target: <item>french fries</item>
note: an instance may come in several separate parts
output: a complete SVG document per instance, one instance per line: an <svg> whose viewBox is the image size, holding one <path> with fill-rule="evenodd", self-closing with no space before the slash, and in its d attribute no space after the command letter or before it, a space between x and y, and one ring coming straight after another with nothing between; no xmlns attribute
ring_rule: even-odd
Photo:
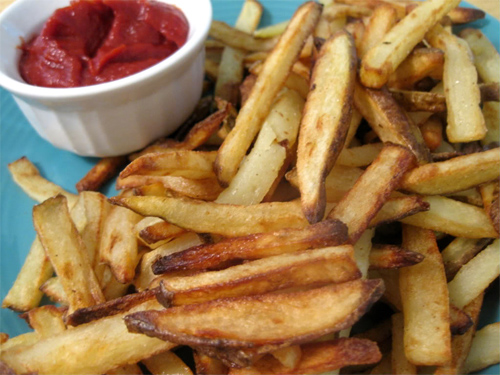
<svg viewBox="0 0 500 375"><path fill-rule="evenodd" d="M229 374L410 373L463 374L498 363L498 324L478 324L485 294L490 299L489 286L498 279L500 154L498 146L499 54L483 34L467 25L457 37L452 26L485 17L484 13L457 6L458 0L349 0L306 2L285 22L258 29L259 20L267 18L264 1L244 0L235 27L214 20L206 44L206 78L204 96L190 117L173 136L162 138L130 155L100 160L76 185L77 195L45 179L26 156L8 165L14 181L37 203L32 212L36 236L24 265L2 305L19 312L34 331L14 337L0 331L0 373L78 374L167 373L210 375ZM114 174L119 193L109 197L96 191ZM58 305L44 305L43 296Z"/></svg>

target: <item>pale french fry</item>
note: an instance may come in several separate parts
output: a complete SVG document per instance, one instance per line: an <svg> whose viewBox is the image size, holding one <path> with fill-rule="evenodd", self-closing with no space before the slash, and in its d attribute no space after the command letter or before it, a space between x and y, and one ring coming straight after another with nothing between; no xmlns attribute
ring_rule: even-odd
<svg viewBox="0 0 500 375"><path fill-rule="evenodd" d="M261 38L270 38L278 36L282 34L285 30L288 25L289 21L287 20L288 21L284 21L271 25L260 28L254 31L253 35L256 37Z"/></svg>
<svg viewBox="0 0 500 375"><path fill-rule="evenodd" d="M129 283L135 278L135 270L139 260L137 239L134 233L134 227L143 217L122 207L112 206L103 225L101 238L99 246L99 257L100 261L108 265L116 278L122 283Z"/></svg>
<svg viewBox="0 0 500 375"><path fill-rule="evenodd" d="M496 231L500 234L500 215L499 198L500 190L499 181L493 181L493 182L479 186L478 190L479 190L482 201L483 206L489 217Z"/></svg>
<svg viewBox="0 0 500 375"><path fill-rule="evenodd" d="M468 189L476 186L499 178L500 174L500 149L496 148L491 150L457 157L442 162L425 164L406 173L401 182L400 188L410 192L422 194L447 194Z"/></svg>
<svg viewBox="0 0 500 375"><path fill-rule="evenodd" d="M189 367L174 353L170 351L166 351L145 359L141 361L152 374L165 374L188 375L193 375L193 373Z"/></svg>
<svg viewBox="0 0 500 375"><path fill-rule="evenodd" d="M46 295L53 301L67 306L68 304L68 299L64 290L57 276L50 278L40 286L40 290Z"/></svg>
<svg viewBox="0 0 500 375"><path fill-rule="evenodd" d="M175 305L193 304L223 298L256 295L286 288L314 286L341 283L359 278L361 275L356 265L352 246L338 246L283 254L256 260L217 271L206 272L190 276L171 277L159 278L164 299Z"/></svg>
<svg viewBox="0 0 500 375"><path fill-rule="evenodd" d="M295 369L299 364L301 360L302 355L302 351L300 345L293 345L288 347L282 348L275 351L271 352L271 355L277 359L284 366L291 369Z"/></svg>
<svg viewBox="0 0 500 375"><path fill-rule="evenodd" d="M34 225L41 242L60 280L68 300L70 312L78 308L90 306L104 301L104 297L90 263L82 240L70 218L67 206L67 199L61 194L34 207L33 212Z"/></svg>
<svg viewBox="0 0 500 375"><path fill-rule="evenodd" d="M328 218L341 220L349 227L349 241L354 244L370 223L389 196L389 195L398 185L405 172L414 166L415 159L411 151L401 146L390 144L386 144L375 160L358 179L355 184L328 215Z"/></svg>
<svg viewBox="0 0 500 375"><path fill-rule="evenodd" d="M487 325L479 330L477 330L474 336L471 347L464 365L464 372L467 373L477 372L489 366L496 364L500 362L500 348L497 344L500 340L500 323L497 322Z"/></svg>
<svg viewBox="0 0 500 375"><path fill-rule="evenodd" d="M487 132L487 130L480 106L480 93L478 85L478 78L477 71L473 62L473 57L467 43L443 29L441 25L435 25L431 31L427 34L426 38L433 46L444 49L445 57L443 77L447 108L447 122L446 133L450 142L469 142L483 139Z"/></svg>
<svg viewBox="0 0 500 375"><path fill-rule="evenodd" d="M77 192L88 191L96 191L103 185L117 174L119 169L124 165L127 159L126 156L118 156L114 157L108 157L100 159L89 171L76 185Z"/></svg>
<svg viewBox="0 0 500 375"><path fill-rule="evenodd" d="M343 244L347 239L347 227L339 221L326 220L319 223L299 229L286 228L276 232L256 234L226 239L214 244L205 244L190 248L180 252L173 253L162 258L158 258L151 268L155 274L161 274L176 271L196 269L200 270L216 268L221 264L236 260L249 260L263 258L270 256L289 253L302 250L332 246Z"/></svg>
<svg viewBox="0 0 500 375"><path fill-rule="evenodd" d="M338 4L333 2L324 7L323 13L327 19L332 20L336 19L342 16L347 17L345 16L356 18L361 18L366 16L370 16L372 13L371 9L362 5L350 4L351 5Z"/></svg>
<svg viewBox="0 0 500 375"><path fill-rule="evenodd" d="M66 326L63 320L66 310L52 305L46 305L31 310L26 314L30 325L39 336L41 339L50 337L66 330Z"/></svg>
<svg viewBox="0 0 500 375"><path fill-rule="evenodd" d="M357 82L354 94L354 104L358 110L368 122L379 138L384 142L390 142L402 145L410 149L415 155L419 163L421 164L431 161L430 153L424 141L420 130L411 120L403 109L397 103L388 90L374 90L365 88Z"/></svg>
<svg viewBox="0 0 500 375"><path fill-rule="evenodd" d="M399 65L408 55L411 51L423 38L428 30L445 15L459 4L459 0L430 0L419 4L410 14L405 17L390 30L379 43L370 49L363 58L361 63L360 76L361 81L365 86L373 88L381 88L387 81L391 73L395 71Z"/></svg>
<svg viewBox="0 0 500 375"><path fill-rule="evenodd" d="M392 343L391 360L392 374L417 374L417 369L416 365L410 362L406 356L405 352L404 337L406 332L404 318L402 313L396 313L391 316L392 324Z"/></svg>
<svg viewBox="0 0 500 375"><path fill-rule="evenodd" d="M8 339L0 345L0 355L3 355L4 351L12 350L14 348L19 349L34 344L40 340L40 336L37 332L31 331ZM3 357L1 362L3 363Z"/></svg>
<svg viewBox="0 0 500 375"><path fill-rule="evenodd" d="M295 147L304 101L294 90L285 90L276 100L263 124L252 149L242 162L238 171L227 188L222 191L216 200L217 203L250 205L262 202L266 196L272 195L276 186L275 182L281 178L288 166L292 152Z"/></svg>
<svg viewBox="0 0 500 375"><path fill-rule="evenodd" d="M481 141L482 144L487 145L491 144L496 145L500 136L500 103L494 102L488 102L483 104L483 115L485 122L488 131L486 135Z"/></svg>
<svg viewBox="0 0 500 375"><path fill-rule="evenodd" d="M388 4L383 4L376 7L370 17L362 37L358 51L358 55L361 59L366 54L368 50L378 43L393 26L397 21L397 12L395 8Z"/></svg>
<svg viewBox="0 0 500 375"><path fill-rule="evenodd" d="M139 239L147 246L153 249L163 244L168 242L186 232L185 230L181 228L171 224L159 218L147 217L137 224L136 229L141 222L147 225L138 232ZM147 224L146 221L150 223L151 224Z"/></svg>
<svg viewBox="0 0 500 375"><path fill-rule="evenodd" d="M139 332L180 343L191 343L195 345L231 348L255 348L255 354L259 354L259 348L265 352L282 347L307 341L330 332L334 332L351 326L368 307L381 296L383 286L380 280L357 280L310 290L281 294L267 294L256 296L216 300L194 305L178 306L160 311L150 310L127 315L125 321L131 332ZM219 331L216 340L208 333L207 329ZM326 309L330 314L323 314ZM246 327L254 327L251 331Z"/></svg>
<svg viewBox="0 0 500 375"><path fill-rule="evenodd" d="M419 212L414 215L406 217L400 220L404 223L441 232L450 234L457 237L474 238L494 238L499 237L497 233L483 209L478 207L441 196L426 196L422 199L430 205L430 209L425 212Z"/></svg>
<svg viewBox="0 0 500 375"><path fill-rule="evenodd" d="M453 279L448 283L450 302L460 308L462 308L483 292L500 274L500 261L498 257L500 243L497 238L495 241L480 252L466 264L462 266Z"/></svg>
<svg viewBox="0 0 500 375"><path fill-rule="evenodd" d="M228 101L235 106L239 103L239 86L243 79L244 68L243 64L243 60L246 53L245 51L226 46L223 51L219 65L218 74L215 86L214 93L216 96ZM241 11L235 25L235 29L251 34L255 31L260 21L263 10L262 4L255 0L246 0L243 4Z"/></svg>
<svg viewBox="0 0 500 375"><path fill-rule="evenodd" d="M425 257L419 264L410 267L400 268L399 275L400 292L404 317L404 350L406 357L412 364L424 366L445 365L450 361L452 356L451 347L450 316L448 294L448 288L442 259L436 241L435 236L432 231L410 226L403 226L403 247L421 254Z"/></svg>
<svg viewBox="0 0 500 375"><path fill-rule="evenodd" d="M467 356L468 355L478 322L479 316L483 302L484 294L482 293L464 307L464 312L470 316L473 322L473 326L463 335L453 335L451 349L452 347L452 360L446 365L437 367L434 372L435 375L445 375L454 374L452 375L464 374L463 369Z"/></svg>
<svg viewBox="0 0 500 375"><path fill-rule="evenodd" d="M387 84L389 87L399 89L412 89L416 83L422 79L431 75L442 78L444 61L444 52L437 48L415 48L408 56L389 77Z"/></svg>
<svg viewBox="0 0 500 375"><path fill-rule="evenodd" d="M251 375L278 374L285 375L315 373L330 373L335 370L348 366L353 365L373 364L379 361L381 357L380 352L375 344L367 340L352 338L342 338L337 340L314 343L308 343L301 346L302 353L301 360L296 368L291 369L282 364L270 356L265 356L250 367L238 369L236 368L230 370L230 375Z"/></svg>
<svg viewBox="0 0 500 375"><path fill-rule="evenodd" d="M173 348L174 344L146 336L129 333L123 319L127 312L106 319L102 319L92 323L66 330L55 336L50 337L25 346L19 350L15 347L2 351L2 360L18 373L36 372L40 374L96 373L103 373L118 366L132 363L136 363L142 359ZM155 309L162 307L156 300L151 300L137 307L135 311L142 309Z"/></svg>
<svg viewBox="0 0 500 375"><path fill-rule="evenodd" d="M275 97L284 83L293 64L298 58L299 53L312 30L321 12L321 6L316 3L308 2L299 8L292 18L286 30L281 36L278 43L265 61L262 72L257 79L249 97L239 112L234 128L228 135L219 149L215 165L215 170L221 184L227 185L235 175L240 163L268 113Z"/></svg>
<svg viewBox="0 0 500 375"><path fill-rule="evenodd" d="M494 45L488 39L479 29L467 28L460 32L460 37L464 39L468 44L474 56L474 62L479 75L483 82L489 83L490 82L500 82L500 56Z"/></svg>
<svg viewBox="0 0 500 375"><path fill-rule="evenodd" d="M351 119L352 98L354 89L356 56L354 42L349 33L345 32L338 32L323 45L314 67L311 84L312 89L307 98L301 122L297 153L297 172L303 213L311 224L320 221L324 216L326 204L326 196L324 181L335 162L344 145Z"/></svg>
<svg viewBox="0 0 500 375"><path fill-rule="evenodd" d="M38 306L44 294L39 289L53 274L53 268L48 258L38 237L37 236L33 243L21 269L18 274L14 283L5 297L2 303L2 308L10 308L16 311L27 311Z"/></svg>
<svg viewBox="0 0 500 375"><path fill-rule="evenodd" d="M337 163L340 165L350 167L365 167L372 163L383 148L383 143L372 143L350 148L344 148L337 159Z"/></svg>
<svg viewBox="0 0 500 375"><path fill-rule="evenodd" d="M474 257L478 253L486 247L491 241L491 239L474 239L457 237L441 252L443 260L448 281L452 280L460 268Z"/></svg>
<svg viewBox="0 0 500 375"><path fill-rule="evenodd" d="M30 197L40 203L51 197L61 194L65 196L68 200L69 207L72 207L78 199L77 195L67 192L61 187L47 180L40 175L40 173L33 163L27 157L22 157L14 162L10 163L8 167L13 179L23 190Z"/></svg>
<svg viewBox="0 0 500 375"><path fill-rule="evenodd" d="M257 38L250 34L236 29L220 21L214 20L211 25L209 35L213 38L224 43L224 45L230 46L234 48L250 51L269 51L273 49L278 42L278 38Z"/></svg>
<svg viewBox="0 0 500 375"><path fill-rule="evenodd" d="M418 213L428 211L430 206L429 203L424 200L419 196L396 196L388 199L371 221L369 225L370 228L383 224L400 220Z"/></svg>
<svg viewBox="0 0 500 375"><path fill-rule="evenodd" d="M261 203L249 206L221 204L184 198L162 197L145 196L143 197L114 197L109 200L114 204L121 205L137 212L144 216L156 216L182 228L200 233L212 233L232 237L255 233L266 232L286 228L301 228L308 224L303 215L298 201Z"/></svg>

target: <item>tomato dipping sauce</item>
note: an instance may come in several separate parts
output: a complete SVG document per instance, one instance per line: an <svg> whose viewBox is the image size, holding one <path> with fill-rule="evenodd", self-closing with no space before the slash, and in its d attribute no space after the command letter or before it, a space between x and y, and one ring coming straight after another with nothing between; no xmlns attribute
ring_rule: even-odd
<svg viewBox="0 0 500 375"><path fill-rule="evenodd" d="M63 88L87 86L116 80L141 71L163 60L174 53L186 42L189 30L189 24L182 11L172 5L151 0L75 0L67 7L56 10L43 27L40 33L21 45L22 53L19 65L20 74L27 83L38 86Z"/></svg>

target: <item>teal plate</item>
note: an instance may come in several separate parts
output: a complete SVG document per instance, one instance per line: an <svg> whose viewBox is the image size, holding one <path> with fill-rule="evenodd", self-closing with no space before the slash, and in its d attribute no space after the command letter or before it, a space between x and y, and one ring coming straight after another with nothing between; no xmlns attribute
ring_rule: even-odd
<svg viewBox="0 0 500 375"><path fill-rule="evenodd" d="M75 185L97 160L92 158L84 158L55 148L38 136L21 113L10 94L0 88L0 182L1 186L0 203L0 301L4 298L15 279L24 261L35 235L32 223L31 212L35 202L25 195L14 183L7 168L7 164L23 156L28 157L40 170L43 176L71 192L76 192ZM261 25L268 25L289 19L302 0L260 0L265 9ZM214 12L214 19L234 24L241 8L242 0L212 0ZM7 332L11 337L30 330L24 320L19 318L18 314L7 309L0 309L0 332ZM480 326L500 320L498 285L494 285L488 292L480 321ZM499 49L499 22L490 15L485 18L470 25L481 29ZM498 364L480 372L484 374L498 374L500 370ZM115 192L112 186L108 186L104 192L111 196ZM462 6L471 6L463 2Z"/></svg>

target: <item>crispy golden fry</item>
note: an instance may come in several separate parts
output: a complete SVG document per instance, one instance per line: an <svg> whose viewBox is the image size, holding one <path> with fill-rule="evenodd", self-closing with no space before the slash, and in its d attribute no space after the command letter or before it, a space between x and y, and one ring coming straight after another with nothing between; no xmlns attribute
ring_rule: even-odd
<svg viewBox="0 0 500 375"><path fill-rule="evenodd" d="M346 17L361 18L366 16L370 16L372 14L372 10L369 8L361 5L357 5L353 4L351 5L337 4L333 2L324 7L323 13L328 20L334 20L340 17Z"/></svg>
<svg viewBox="0 0 500 375"><path fill-rule="evenodd" d="M250 367L238 369L236 368L230 370L230 375L251 375L278 374L283 375L325 373L348 366L371 364L378 362L382 356L377 346L372 342L367 340L352 338L342 338L332 341L327 341L316 343L308 343L301 346L302 354L302 358L297 367L293 368L287 367L270 356L265 356Z"/></svg>
<svg viewBox="0 0 500 375"><path fill-rule="evenodd" d="M257 79L249 97L240 111L233 129L228 135L219 149L215 165L215 171L222 185L227 185L235 175L241 161L261 126L264 119L268 114L274 99L284 83L292 66L297 59L306 39L310 34L321 12L321 7L318 3L308 2L300 7L293 16L286 30L281 36L278 43L265 61L262 72Z"/></svg>
<svg viewBox="0 0 500 375"><path fill-rule="evenodd" d="M372 143L350 148L344 148L340 154L337 160L337 164L342 166L353 167L365 167L372 163L383 148L383 143Z"/></svg>
<svg viewBox="0 0 500 375"><path fill-rule="evenodd" d="M437 48L415 48L390 76L387 85L392 88L399 89L412 89L417 82L428 76L433 76L436 78L442 78L444 61L444 52Z"/></svg>
<svg viewBox="0 0 500 375"><path fill-rule="evenodd" d="M195 365L197 375L224 375L228 373L228 367L220 360L216 358L211 357L194 349L193 354Z"/></svg>
<svg viewBox="0 0 500 375"><path fill-rule="evenodd" d="M160 353L148 358L141 361L152 374L165 374L188 375L193 375L193 372L191 370L177 355L170 351L165 351L167 352Z"/></svg>
<svg viewBox="0 0 500 375"><path fill-rule="evenodd" d="M500 56L494 45L488 39L479 29L466 28L460 32L460 37L466 40L474 56L474 61L479 75L483 82L489 83L490 82L500 82Z"/></svg>
<svg viewBox="0 0 500 375"><path fill-rule="evenodd" d="M195 179L209 178L214 177L213 168L213 163L217 153L213 151L196 151L181 149L173 149L158 153L149 153L135 159L120 173L120 178L124 178L133 175L137 175L180 176Z"/></svg>
<svg viewBox="0 0 500 375"><path fill-rule="evenodd" d="M379 138L384 142L390 142L402 145L410 149L415 155L419 163L421 164L431 161L430 153L424 141L420 130L411 120L398 104L387 89L377 90L368 89L361 86L361 84L357 83L354 95L354 101L355 105L358 110L368 122Z"/></svg>
<svg viewBox="0 0 500 375"><path fill-rule="evenodd" d="M463 368L472 343L473 338L476 331L479 315L483 302L484 294L481 294L473 300L466 306L464 308L464 312L470 316L473 322L473 326L463 335L457 335L452 338L452 360L446 365L437 367L434 372L435 375L447 375L451 374L456 375L463 374Z"/></svg>
<svg viewBox="0 0 500 375"><path fill-rule="evenodd" d="M304 101L295 91L286 89L278 96L262 126L252 149L242 162L238 171L227 188L221 192L216 201L218 203L247 205L260 203L273 194L276 184L288 168L295 147Z"/></svg>
<svg viewBox="0 0 500 375"><path fill-rule="evenodd" d="M65 196L68 200L69 207L72 207L78 199L78 196L66 191L61 187L47 180L40 175L40 173L33 163L27 157L23 157L9 164L8 167L13 179L23 190L30 197L40 203L51 197L61 194Z"/></svg>
<svg viewBox="0 0 500 375"><path fill-rule="evenodd" d="M391 356L392 374L417 374L417 369L416 365L410 362L407 357L405 351L405 344L404 340L406 332L405 323L403 313L396 313L391 316L392 324L392 347Z"/></svg>
<svg viewBox="0 0 500 375"><path fill-rule="evenodd" d="M155 220L142 228L138 233L139 239L149 247L153 249L173 239L186 232L185 230L181 228L171 224L159 218L148 217L143 219L143 221L146 220L150 221L151 219Z"/></svg>
<svg viewBox="0 0 500 375"><path fill-rule="evenodd" d="M302 351L300 345L292 345L292 346L281 348L270 353L275 358L284 366L290 369L295 369L299 364L302 358Z"/></svg>
<svg viewBox="0 0 500 375"><path fill-rule="evenodd" d="M38 237L37 236L33 243L21 269L18 274L16 279L2 303L2 308L10 308L16 311L27 311L38 306L44 294L39 289L53 274L53 268L48 258Z"/></svg>
<svg viewBox="0 0 500 375"><path fill-rule="evenodd" d="M382 245L378 244L373 246L369 256L370 265L370 269L398 268L411 266L420 263L426 257L420 253L408 250L392 245Z"/></svg>
<svg viewBox="0 0 500 375"><path fill-rule="evenodd" d="M57 334L67 329L63 319L66 309L57 307L52 305L45 305L31 310L26 313L29 324L39 336L41 338L47 338Z"/></svg>
<svg viewBox="0 0 500 375"><path fill-rule="evenodd" d="M137 239L134 232L134 226L143 218L132 211L114 205L110 210L104 223L102 230L101 240L99 246L99 260L110 267L115 277L122 283L129 283L134 279L135 273L135 269L139 260Z"/></svg>
<svg viewBox="0 0 500 375"><path fill-rule="evenodd" d="M235 48L250 51L269 51L273 49L278 42L278 38L257 38L250 34L236 29L220 21L214 20L211 25L209 35L213 38L224 43L226 45Z"/></svg>
<svg viewBox="0 0 500 375"><path fill-rule="evenodd" d="M422 40L428 30L445 15L452 9L458 5L459 0L431 0L420 3L410 14L405 17L390 30L379 43L370 49L363 58L361 63L360 76L361 81L365 86L373 88L380 88L388 81L389 77L417 44Z"/></svg>
<svg viewBox="0 0 500 375"><path fill-rule="evenodd" d="M386 144L375 160L358 179L355 184L332 211L328 214L328 218L341 220L349 227L349 239L350 243L355 243L367 227L388 198L390 194L398 185L405 172L414 166L415 159L411 151L403 147L392 144Z"/></svg>
<svg viewBox="0 0 500 375"><path fill-rule="evenodd" d="M249 206L222 204L185 198L161 197L145 196L143 197L115 197L110 199L111 203L129 208L145 216L156 216L182 228L200 233L210 233L233 237L254 233L267 232L284 228L302 228L308 223L303 216L300 207L300 201L263 203Z"/></svg>
<svg viewBox="0 0 500 375"><path fill-rule="evenodd" d="M414 169L406 173L401 182L400 188L410 192L422 194L448 194L468 189L499 178L500 174L500 149L496 148L487 151L465 155L454 158L441 162L427 164Z"/></svg>
<svg viewBox="0 0 500 375"><path fill-rule="evenodd" d="M107 157L100 159L80 181L76 185L77 192L88 191L97 191L107 182L112 178L117 175L120 168L126 163L127 157L125 156L118 156L114 157Z"/></svg>
<svg viewBox="0 0 500 375"><path fill-rule="evenodd" d="M138 364L128 364L130 365L125 365L113 368L113 369L107 371L105 375L143 375L142 369L140 368Z"/></svg>
<svg viewBox="0 0 500 375"><path fill-rule="evenodd" d="M239 86L243 79L244 68L243 61L246 53L245 51L226 46L223 50L219 67L218 74L214 91L215 95L225 100L229 101L232 105L236 106L239 101ZM246 0L243 4L241 11L235 25L235 29L251 34L255 31L260 21L263 10L262 4L255 0Z"/></svg>
<svg viewBox="0 0 500 375"><path fill-rule="evenodd" d="M479 330L477 330L474 336L471 347L464 365L464 372L467 373L477 372L489 366L496 364L500 362L500 348L497 344L500 340L500 323L497 322L487 325Z"/></svg>
<svg viewBox="0 0 500 375"><path fill-rule="evenodd" d="M382 40L386 33L394 26L397 21L397 12L395 8L388 4L382 4L376 7L370 17L362 37L358 51L359 58L362 58L368 51L372 47Z"/></svg>
<svg viewBox="0 0 500 375"><path fill-rule="evenodd" d="M448 289L443 262L437 245L435 236L432 231L405 225L403 229L403 247L421 254L425 257L420 263L411 267L407 267L399 269L399 276L400 292L404 317L404 350L406 357L412 364L425 366L446 365L451 359L451 340Z"/></svg>
<svg viewBox="0 0 500 375"><path fill-rule="evenodd" d="M227 268L223 270L200 273L192 276L168 277L161 279L161 290L164 299L174 305L181 305L198 303L223 298L256 295L286 288L318 286L337 283L341 283L359 278L361 275L356 265L352 246L345 245L337 247L329 247L272 256Z"/></svg>
<svg viewBox="0 0 500 375"><path fill-rule="evenodd" d="M182 270L195 269L212 269L229 261L257 259L302 250L340 245L347 240L347 227L339 221L326 220L319 223L299 229L283 229L276 232L255 234L227 239L214 244L204 244L158 259L153 265L152 269L155 274L159 274Z"/></svg>
<svg viewBox="0 0 500 375"><path fill-rule="evenodd" d="M354 88L356 55L354 42L349 33L342 31L337 33L323 44L314 67L311 83L311 90L307 98L302 118L297 153L297 172L303 213L311 224L320 221L324 216L326 204L325 179L343 148L350 123L352 114L352 100Z"/></svg>
<svg viewBox="0 0 500 375"><path fill-rule="evenodd" d="M118 366L137 362L142 359L173 348L174 344L146 336L129 333L122 319L128 313L125 312L112 317L66 330L55 336L37 341L18 350L14 347L2 352L2 360L18 373L36 372L40 374L103 373ZM153 300L140 305L135 309L156 309L161 307L157 301Z"/></svg>
<svg viewBox="0 0 500 375"><path fill-rule="evenodd" d="M404 223L441 232L450 234L457 237L474 238L493 238L498 237L497 233L483 209L478 207L441 196L426 196L422 199L430 205L430 209L425 212L419 212L414 215L406 217L400 220Z"/></svg>
<svg viewBox="0 0 500 375"><path fill-rule="evenodd" d="M442 145L444 134L444 128L443 124L441 120L438 115L433 115L428 118L424 123L420 125L420 129L424 140L427 146L431 152L436 150Z"/></svg>
<svg viewBox="0 0 500 375"><path fill-rule="evenodd" d="M468 262L478 253L486 247L492 240L486 238L474 239L457 237L441 252L443 260L448 281L451 281L462 266Z"/></svg>
<svg viewBox="0 0 500 375"><path fill-rule="evenodd" d="M66 198L61 194L34 207L33 212L33 219L35 228L42 244L62 285L68 300L70 313L78 308L90 306L104 301L104 297L88 258L83 242L70 217Z"/></svg>
<svg viewBox="0 0 500 375"><path fill-rule="evenodd" d="M308 341L330 332L334 332L351 326L383 292L383 283L379 280L357 280L310 290L281 294L267 294L255 296L216 300L194 305L179 306L159 311L150 310L127 315L125 319L128 328L133 332L140 332L167 340L172 340L177 343L228 348L251 348L268 352L272 347L277 348ZM326 309L330 314L323 314Z"/></svg>
<svg viewBox="0 0 500 375"><path fill-rule="evenodd" d="M453 279L448 283L450 302L460 308L462 308L483 292L500 274L500 260L498 256L500 243L497 238L495 241L480 252L466 264L462 266Z"/></svg>
<svg viewBox="0 0 500 375"><path fill-rule="evenodd" d="M40 290L51 299L51 301L64 305L68 306L68 299L60 282L57 276L50 278L40 286Z"/></svg>
<svg viewBox="0 0 500 375"><path fill-rule="evenodd" d="M263 27L256 30L253 34L255 37L262 38L270 38L278 36L282 34L285 30L289 23L288 19L287 21L283 21L279 23Z"/></svg>
<svg viewBox="0 0 500 375"><path fill-rule="evenodd" d="M443 29L441 25L436 25L426 36L427 40L434 46L443 49L445 53L445 59L443 77L447 108L447 123L446 132L450 142L468 142L480 140L486 135L487 130L480 106L480 93L478 85L478 78L477 71L474 66L472 54L467 43Z"/></svg>

